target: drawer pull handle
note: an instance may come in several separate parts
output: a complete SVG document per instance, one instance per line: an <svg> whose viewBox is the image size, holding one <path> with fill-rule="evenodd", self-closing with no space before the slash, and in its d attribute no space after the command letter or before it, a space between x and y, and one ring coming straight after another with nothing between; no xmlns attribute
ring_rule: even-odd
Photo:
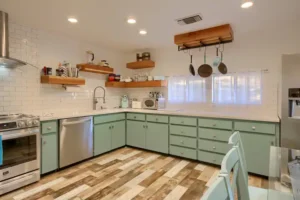
<svg viewBox="0 0 300 200"><path fill-rule="evenodd" d="M51 127L47 127L47 130L51 130L53 128Z"/></svg>
<svg viewBox="0 0 300 200"><path fill-rule="evenodd" d="M216 149L216 147L213 147L213 149Z"/></svg>
<svg viewBox="0 0 300 200"><path fill-rule="evenodd" d="M257 128L254 126L251 128L254 130Z"/></svg>

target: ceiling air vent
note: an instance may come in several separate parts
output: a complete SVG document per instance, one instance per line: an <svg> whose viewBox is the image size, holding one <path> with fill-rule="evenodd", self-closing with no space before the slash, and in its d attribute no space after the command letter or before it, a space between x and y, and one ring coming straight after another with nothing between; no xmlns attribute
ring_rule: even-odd
<svg viewBox="0 0 300 200"><path fill-rule="evenodd" d="M201 16L198 14L199 15L195 15L179 19L175 20L177 21L179 25L185 25L194 23L198 22L202 20Z"/></svg>

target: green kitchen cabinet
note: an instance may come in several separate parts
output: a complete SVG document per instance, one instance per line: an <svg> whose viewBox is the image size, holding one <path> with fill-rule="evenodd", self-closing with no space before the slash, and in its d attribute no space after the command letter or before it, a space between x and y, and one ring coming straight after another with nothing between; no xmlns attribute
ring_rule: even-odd
<svg viewBox="0 0 300 200"><path fill-rule="evenodd" d="M46 133L48 134L43 134L41 137L41 174L43 174L56 170L58 167L58 138L57 133Z"/></svg>
<svg viewBox="0 0 300 200"><path fill-rule="evenodd" d="M125 121L120 121L112 123L112 137L112 149L115 149L126 145L126 140L125 125Z"/></svg>
<svg viewBox="0 0 300 200"><path fill-rule="evenodd" d="M146 149L150 150L167 154L170 151L168 150L169 144L169 131L168 124L149 123L149 121L146 126Z"/></svg>
<svg viewBox="0 0 300 200"><path fill-rule="evenodd" d="M246 132L240 132L244 148L247 166L248 171L253 173L262 175L267 176L269 175L269 168L270 148L271 146L275 145L275 138L273 135L263 134L257 134Z"/></svg>
<svg viewBox="0 0 300 200"><path fill-rule="evenodd" d="M111 132L112 124L110 123L106 123L108 124L100 124L94 125L94 156L107 152L111 150L112 150L112 136Z"/></svg>
<svg viewBox="0 0 300 200"><path fill-rule="evenodd" d="M127 123L127 145L140 148L146 148L146 126L145 122L141 121L134 121L128 120Z"/></svg>

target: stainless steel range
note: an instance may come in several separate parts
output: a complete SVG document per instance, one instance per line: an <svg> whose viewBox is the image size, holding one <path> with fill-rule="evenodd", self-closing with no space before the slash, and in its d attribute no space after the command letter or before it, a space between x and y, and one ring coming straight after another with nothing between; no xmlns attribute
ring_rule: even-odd
<svg viewBox="0 0 300 200"><path fill-rule="evenodd" d="M31 115L19 114L13 114L9 115L0 115L0 135L2 135L3 158L3 162L0 166L0 195L37 181L40 179L40 131L39 127L40 123L39 118Z"/></svg>

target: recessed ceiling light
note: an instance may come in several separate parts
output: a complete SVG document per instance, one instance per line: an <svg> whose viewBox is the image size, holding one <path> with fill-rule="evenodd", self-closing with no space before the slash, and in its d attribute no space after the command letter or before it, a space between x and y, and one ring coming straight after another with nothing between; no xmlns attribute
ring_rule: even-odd
<svg viewBox="0 0 300 200"><path fill-rule="evenodd" d="M244 8L249 8L253 6L253 1L249 0L243 0L242 3L241 7Z"/></svg>
<svg viewBox="0 0 300 200"><path fill-rule="evenodd" d="M139 34L140 33L142 35L146 35L147 33L147 31L145 30L140 30Z"/></svg>
<svg viewBox="0 0 300 200"><path fill-rule="evenodd" d="M137 21L133 18L130 18L126 21L130 24L135 24L136 22Z"/></svg>
<svg viewBox="0 0 300 200"><path fill-rule="evenodd" d="M79 21L75 18L68 18L68 21L72 23L77 23Z"/></svg>

